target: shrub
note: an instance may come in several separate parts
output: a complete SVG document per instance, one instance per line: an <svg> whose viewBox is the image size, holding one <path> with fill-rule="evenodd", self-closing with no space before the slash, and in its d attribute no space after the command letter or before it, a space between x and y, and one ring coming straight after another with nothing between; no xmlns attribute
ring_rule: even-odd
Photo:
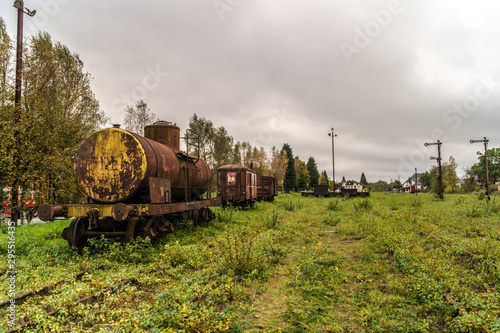
<svg viewBox="0 0 500 333"><path fill-rule="evenodd" d="M477 218L482 216L482 213L481 208L479 204L473 204L472 207L467 210L466 215L469 217Z"/></svg>
<svg viewBox="0 0 500 333"><path fill-rule="evenodd" d="M339 200L337 199L338 200L333 200L329 201L329 203L327 209L329 211L337 211L341 210L341 206L339 204Z"/></svg>
<svg viewBox="0 0 500 333"><path fill-rule="evenodd" d="M332 226L336 226L341 220L339 216L335 216L331 214L325 216L322 221L324 224Z"/></svg>
<svg viewBox="0 0 500 333"><path fill-rule="evenodd" d="M279 217L276 211L273 211L272 215L266 219L265 223L265 227L268 229L276 229L279 225L280 224Z"/></svg>
<svg viewBox="0 0 500 333"><path fill-rule="evenodd" d="M296 209L301 209L304 205L304 203L299 201L296 201L289 199L285 201L284 200L283 205L284 209L288 211L293 211Z"/></svg>
<svg viewBox="0 0 500 333"><path fill-rule="evenodd" d="M423 205L423 200L419 198L417 198L412 201L410 205L413 207L418 208L422 207Z"/></svg>
<svg viewBox="0 0 500 333"><path fill-rule="evenodd" d="M259 271L265 268L265 261L261 252L260 254L255 244L256 233L242 228L232 232L225 232L224 236L218 239L218 247L220 262L220 267L223 273L234 275L238 277L243 277L247 276L254 271Z"/></svg>
<svg viewBox="0 0 500 333"><path fill-rule="evenodd" d="M353 208L357 211L362 211L366 212L371 210L372 209L372 205L370 201L368 199L365 199L361 200L357 200L353 202Z"/></svg>
<svg viewBox="0 0 500 333"><path fill-rule="evenodd" d="M217 221L222 222L231 222L233 219L234 208L233 207L229 207L229 208L221 210L216 213L216 217Z"/></svg>

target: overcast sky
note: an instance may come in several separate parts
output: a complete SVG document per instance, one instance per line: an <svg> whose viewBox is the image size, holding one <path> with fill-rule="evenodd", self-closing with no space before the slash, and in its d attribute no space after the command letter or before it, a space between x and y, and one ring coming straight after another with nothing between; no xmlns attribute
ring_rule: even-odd
<svg viewBox="0 0 500 333"><path fill-rule="evenodd" d="M441 141L443 162L453 155L458 163L458 173L477 162L476 151L485 149L482 144L470 145L469 140L487 137L490 149L500 145L500 1L433 0L227 0L127 1L25 0L25 7L38 12L33 18L25 16L25 36L41 29L78 54L93 77L93 89L111 123L123 123L123 109L142 98L160 119L176 122L183 133L193 113L211 120L217 126L224 126L234 139L269 148L289 143L295 154L305 161L312 155L321 169L332 175L332 142L328 134L331 128L335 129L335 172L337 182L342 178L358 180L363 171L369 182L396 179L406 180L418 168L419 173L437 164L428 157L437 155L437 146L424 147L425 142ZM0 15L5 21L10 35L15 38L17 14L12 1L1 0Z"/></svg>

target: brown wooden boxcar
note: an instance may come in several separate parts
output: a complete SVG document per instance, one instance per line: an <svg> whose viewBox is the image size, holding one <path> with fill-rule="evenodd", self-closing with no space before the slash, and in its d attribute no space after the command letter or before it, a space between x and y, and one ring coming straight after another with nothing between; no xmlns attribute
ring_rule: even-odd
<svg viewBox="0 0 500 333"><path fill-rule="evenodd" d="M257 176L257 200L273 201L275 196L277 196L278 192L277 180L273 177L267 176Z"/></svg>
<svg viewBox="0 0 500 333"><path fill-rule="evenodd" d="M229 205L246 207L247 206L253 206L257 198L257 176L255 172L249 168L239 165L226 165L221 167L217 171L217 197L221 199L221 203L223 207Z"/></svg>

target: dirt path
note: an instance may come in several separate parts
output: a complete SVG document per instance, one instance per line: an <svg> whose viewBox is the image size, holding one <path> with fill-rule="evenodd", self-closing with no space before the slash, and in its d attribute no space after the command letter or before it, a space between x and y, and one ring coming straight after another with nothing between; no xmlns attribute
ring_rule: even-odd
<svg viewBox="0 0 500 333"><path fill-rule="evenodd" d="M286 331L292 325L285 320L284 315L291 304L300 304L302 297L299 292L292 289L289 284L294 275L290 272L296 265L296 258L301 250L301 246L294 245L281 265L279 265L266 282L258 282L250 288L251 292L249 301L241 304L242 310L239 325L243 332L276 332L280 330ZM342 297L353 298L359 287L364 281L355 279L361 274L357 270L356 262L360 260L360 252L364 245L363 241L349 238L343 238L333 231L330 226L318 232L318 241L329 247L344 258L345 279L342 283ZM352 304L339 304L335 314L340 320L353 322L347 325L355 329L359 327L356 320L356 315L352 313ZM299 321L299 325L306 331L310 331L307 324Z"/></svg>

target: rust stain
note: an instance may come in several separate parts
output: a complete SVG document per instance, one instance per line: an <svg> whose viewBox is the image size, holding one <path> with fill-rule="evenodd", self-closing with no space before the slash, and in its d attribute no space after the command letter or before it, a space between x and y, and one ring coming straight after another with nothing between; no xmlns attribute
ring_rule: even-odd
<svg viewBox="0 0 500 333"><path fill-rule="evenodd" d="M146 177L147 165L146 154L140 143L132 134L120 129L110 128L95 133L84 142L78 152L81 157L75 164L75 171L78 183L89 196L96 200L104 202L117 202L133 195Z"/></svg>

